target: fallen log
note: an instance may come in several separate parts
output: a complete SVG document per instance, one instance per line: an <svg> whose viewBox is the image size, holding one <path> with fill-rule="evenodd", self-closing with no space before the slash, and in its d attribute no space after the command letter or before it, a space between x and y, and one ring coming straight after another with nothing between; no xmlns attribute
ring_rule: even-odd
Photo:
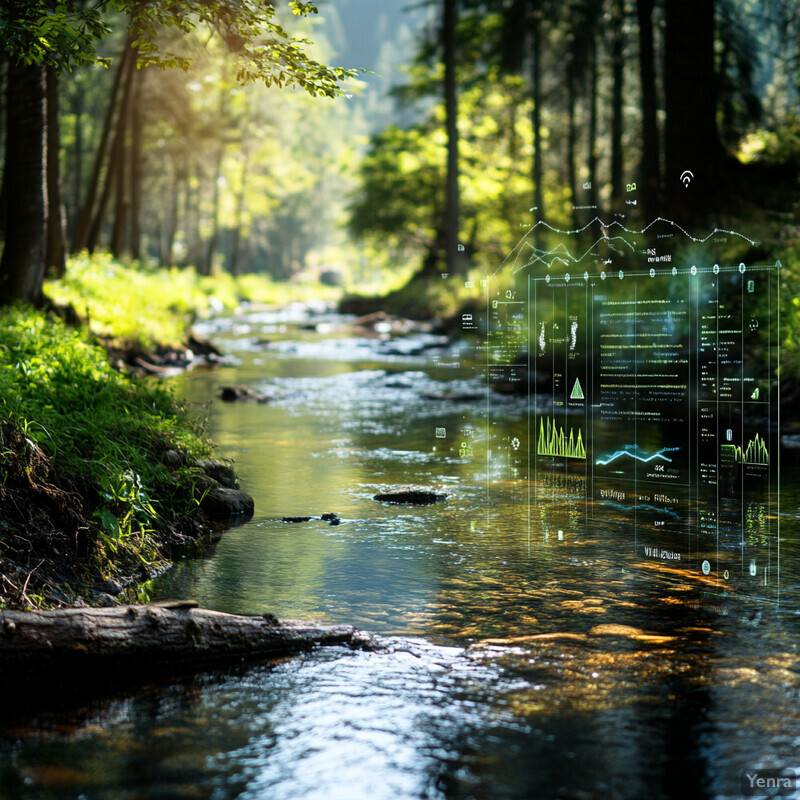
<svg viewBox="0 0 800 800"><path fill-rule="evenodd" d="M35 612L0 611L0 681L4 684L52 679L56 676L91 676L128 673L152 676L154 672L201 666L207 663L250 656L284 656L320 646L343 645L356 649L378 649L375 639L347 625L326 626L300 621L279 621L271 615L257 616L233 615L199 608L194 601L169 601L139 606L123 606L111 608L74 608Z"/></svg>

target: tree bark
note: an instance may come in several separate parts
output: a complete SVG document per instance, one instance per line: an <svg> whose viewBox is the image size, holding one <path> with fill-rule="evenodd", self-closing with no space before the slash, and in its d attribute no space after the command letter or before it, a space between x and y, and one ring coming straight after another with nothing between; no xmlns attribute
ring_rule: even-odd
<svg viewBox="0 0 800 800"><path fill-rule="evenodd" d="M115 116L118 111L120 91L124 74L126 73L128 61L135 57L131 48L132 38L130 32L123 47L115 76L107 109L99 145L95 158L92 172L87 190L87 195L80 212L72 247L73 252L77 252L87 247L92 223L95 217L95 208L104 164L114 125Z"/></svg>
<svg viewBox="0 0 800 800"><path fill-rule="evenodd" d="M596 39L592 38L589 47L589 108L588 143L588 155L587 159L590 185L589 196L589 205L596 206L598 202L597 185L597 159L598 108L598 77L597 46ZM593 213L597 213L596 207Z"/></svg>
<svg viewBox="0 0 800 800"><path fill-rule="evenodd" d="M134 673L150 676L166 669L180 667L193 669L211 661L238 659L247 656L277 656L308 650L316 646L345 645L355 648L376 649L377 644L371 637L348 626L325 626L297 621L279 621L270 616L238 616L198 608L194 601L168 601L144 606L123 606L112 608L75 608L37 612L0 611L0 680L17 689L20 683L52 679L61 674L86 677L87 681L100 674Z"/></svg>
<svg viewBox="0 0 800 800"><path fill-rule="evenodd" d="M220 200L221 196L220 186L222 173L222 166L225 146L224 141L220 140L215 159L212 180L211 232L202 264L198 264L199 271L205 275L211 275L214 269L219 239Z"/></svg>
<svg viewBox="0 0 800 800"><path fill-rule="evenodd" d="M136 52L131 50L125 65L124 81L120 98L109 162L102 193L90 226L86 247L91 253L97 248L104 225L106 210L112 187L117 186L117 199L124 208L125 158L128 113L133 75L136 69ZM122 212L122 218L115 214L115 229L112 235L112 249L118 256L122 249L122 235L119 230L124 231L124 209L117 206L116 212ZM121 227L116 226L118 220Z"/></svg>
<svg viewBox="0 0 800 800"><path fill-rule="evenodd" d="M568 114L568 126L566 147L567 153L567 176L572 202L572 227L577 230L580 226L578 219L578 213L575 206L580 204L580 194L578 190L578 177L575 163L578 137L577 133L576 114L577 95L576 88L576 67L573 59L567 67L567 92Z"/></svg>
<svg viewBox="0 0 800 800"><path fill-rule="evenodd" d="M536 210L535 218L539 220L544 219L545 211L543 204L543 162L541 120L542 99L541 72L541 20L535 10L530 16L531 36L531 92L533 104L531 114L531 119L533 135L533 160L532 171L533 193L533 205ZM537 241L539 229L537 228Z"/></svg>
<svg viewBox="0 0 800 800"><path fill-rule="evenodd" d="M229 272L236 277L239 273L239 261L241 244L243 220L245 204L248 171L250 156L249 149L245 146L243 153L241 180L236 199L235 222L235 227L230 259L228 267Z"/></svg>
<svg viewBox="0 0 800 800"><path fill-rule="evenodd" d="M73 93L71 109L75 121L74 148L72 162L73 180L72 187L71 206L69 210L69 229L70 241L74 242L76 237L78 222L78 216L80 212L80 200L83 178L83 159L84 155L83 138L83 113L84 97L83 92L79 89Z"/></svg>
<svg viewBox="0 0 800 800"><path fill-rule="evenodd" d="M144 122L142 104L142 87L144 79L144 74L137 70L133 76L134 86L131 102L131 134L130 157L130 207L129 240L131 257L138 261L141 257L142 236L141 223L143 183L143 160L142 135Z"/></svg>
<svg viewBox="0 0 800 800"><path fill-rule="evenodd" d="M20 299L35 304L41 302L41 290L44 274L47 225L46 166L47 147L46 126L46 88L45 67L13 63L9 65L7 80L7 116L15 122L8 126L6 145L4 177L8 201L7 218L7 233L0 268L0 306Z"/></svg>
<svg viewBox="0 0 800 800"><path fill-rule="evenodd" d="M611 172L612 206L615 210L622 211L624 196L623 173L623 130L624 126L623 113L624 66L623 51L624 0L615 0L613 14L612 67L612 93Z"/></svg>
<svg viewBox="0 0 800 800"><path fill-rule="evenodd" d="M459 226L459 188L458 184L459 172L458 108L456 74L456 33L458 13L457 0L444 0L443 12L442 35L443 58L445 67L444 88L447 144L447 167L445 207L446 271L450 273L457 273L459 264L458 250Z"/></svg>
<svg viewBox="0 0 800 800"><path fill-rule="evenodd" d="M47 235L45 265L48 272L55 277L62 277L66 271L66 219L62 194L60 160L60 131L58 89L58 77L53 66L46 69L46 102L47 138L46 175L47 199Z"/></svg>

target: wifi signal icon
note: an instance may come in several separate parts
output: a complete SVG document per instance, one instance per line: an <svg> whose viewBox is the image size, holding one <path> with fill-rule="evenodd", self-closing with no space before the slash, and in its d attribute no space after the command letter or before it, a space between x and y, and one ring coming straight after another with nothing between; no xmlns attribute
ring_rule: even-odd
<svg viewBox="0 0 800 800"><path fill-rule="evenodd" d="M693 173L689 170L685 170L680 177L681 182L683 183L685 188L688 188L694 177Z"/></svg>

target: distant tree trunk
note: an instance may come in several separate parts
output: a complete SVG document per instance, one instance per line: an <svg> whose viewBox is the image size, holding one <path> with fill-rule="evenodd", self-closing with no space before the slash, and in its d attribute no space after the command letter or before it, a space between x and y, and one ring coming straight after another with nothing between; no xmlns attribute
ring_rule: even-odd
<svg viewBox="0 0 800 800"><path fill-rule="evenodd" d="M198 266L199 242L199 196L201 192L201 181L198 165L187 161L187 166L184 197L184 240L186 249L184 262L185 266ZM197 188L193 191L192 186L193 172L198 184Z"/></svg>
<svg viewBox="0 0 800 800"><path fill-rule="evenodd" d="M597 142L598 120L598 78L597 47L596 40L592 38L589 48L589 114L588 137L588 152L587 161L590 185L589 196L589 205L596 206L598 202L597 185Z"/></svg>
<svg viewBox="0 0 800 800"><path fill-rule="evenodd" d="M46 157L47 217L47 236L45 262L46 269L55 277L62 277L66 271L66 223L64 206L62 197L60 167L60 134L58 88L58 78L54 68L49 67L46 71L47 159Z"/></svg>
<svg viewBox="0 0 800 800"><path fill-rule="evenodd" d="M72 248L74 252L80 251L88 246L92 226L95 219L95 209L103 168L106 161L107 152L112 133L114 129L114 119L119 107L120 95L124 75L127 74L129 61L135 58L131 45L133 36L129 33L119 59L119 63L112 87L102 131L101 137L87 191L87 195L82 206L77 225Z"/></svg>
<svg viewBox="0 0 800 800"><path fill-rule="evenodd" d="M567 88L568 124L566 148L567 152L567 176L573 208L572 213L572 223L574 230L579 228L577 211L574 206L580 204L578 186L578 178L576 168L577 132L576 117L576 66L571 62L567 68Z"/></svg>
<svg viewBox="0 0 800 800"><path fill-rule="evenodd" d="M445 210L446 262L447 272L457 273L460 260L458 256L459 232L459 166L458 113L456 74L456 33L458 13L457 0L444 0L442 31L443 56L445 71L444 82L447 146L447 170Z"/></svg>
<svg viewBox="0 0 800 800"><path fill-rule="evenodd" d="M108 173L110 180L114 187L114 211L110 247L112 254L118 259L126 249L126 240L128 216L128 175L129 167L126 136L129 109L123 108L119 118L119 128L115 137L115 141ZM100 222L102 227L102 216Z"/></svg>
<svg viewBox="0 0 800 800"><path fill-rule="evenodd" d="M129 240L131 257L138 261L141 257L142 232L141 223L143 171L142 160L142 132L144 123L142 109L142 89L144 74L136 70L134 77L134 87L131 108L131 138L130 161L130 221Z"/></svg>
<svg viewBox="0 0 800 800"><path fill-rule="evenodd" d="M41 290L45 267L47 205L46 186L46 164L47 148L46 125L46 84L45 67L10 62L7 79L7 118L15 122L7 128L4 176L8 200L6 238L0 266L0 306L18 300L36 303L41 302Z"/></svg>
<svg viewBox="0 0 800 800"><path fill-rule="evenodd" d="M250 155L249 151L246 147L243 152L241 179L240 186L236 196L235 227L230 259L228 267L231 274L235 276L239 274L239 262L241 235L245 205L248 170Z"/></svg>
<svg viewBox="0 0 800 800"><path fill-rule="evenodd" d="M173 265L174 261L173 255L174 251L174 244L178 226L179 210L179 201L181 186L181 171L177 166L174 171L170 195L170 203L166 225L163 237L163 242L160 257L161 266Z"/></svg>
<svg viewBox="0 0 800 800"><path fill-rule="evenodd" d="M219 235L220 180L224 146L220 144L214 163L212 186L211 215L211 232L204 255L198 266L200 273L206 275L212 275L218 246Z"/></svg>
<svg viewBox="0 0 800 800"><path fill-rule="evenodd" d="M659 134L657 116L657 104L655 54L652 19L654 0L637 0L637 11L639 30L639 57L642 103L642 154L639 180L641 187L640 193L645 221L649 222L659 216L659 193L661 184L660 169Z"/></svg>
<svg viewBox="0 0 800 800"><path fill-rule="evenodd" d="M612 205L614 209L622 210L624 196L623 175L623 97L624 81L623 40L624 18L624 0L615 0L613 11L612 70L612 100L611 171Z"/></svg>
<svg viewBox="0 0 800 800"><path fill-rule="evenodd" d="M77 230L83 171L83 101L84 97L82 91L74 91L72 98L71 111L75 120L73 163L72 171L73 175L71 206L69 217L69 226L70 240L74 243Z"/></svg>
<svg viewBox="0 0 800 800"><path fill-rule="evenodd" d="M104 226L106 211L112 188L122 186L124 192L121 196L117 193L117 201L121 204L120 197L124 197L125 163L125 140L127 133L127 120L133 74L136 67L136 56L132 49L125 65L124 81L118 103L118 110L109 160L102 192L90 226L86 247L91 253L97 248ZM123 247L117 245L121 238L120 229L124 234L124 216L120 224L121 228L114 231L112 238L112 248L117 256ZM117 213L115 221L119 218Z"/></svg>
<svg viewBox="0 0 800 800"><path fill-rule="evenodd" d="M2 148L3 160L6 147L8 124L8 120L7 105L5 101L7 94L8 58L4 52L0 52L0 97L4 98L0 106L0 135L2 143ZM4 180L0 189L0 240L5 241L6 227L7 199L8 195L6 182Z"/></svg>
<svg viewBox="0 0 800 800"><path fill-rule="evenodd" d="M541 115L542 105L541 54L541 20L537 12L533 12L530 17L531 53L531 92L533 104L531 114L531 119L533 135L533 161L532 170L533 192L533 205L536 209L536 220L544 219L545 211L543 201L543 143Z"/></svg>
<svg viewBox="0 0 800 800"><path fill-rule="evenodd" d="M666 2L665 7L665 147L667 204L671 218L687 223L706 218L713 198L721 182L724 156L716 125L717 99L714 63L714 0L693 0L693 2ZM688 169L694 175L687 187L680 177Z"/></svg>

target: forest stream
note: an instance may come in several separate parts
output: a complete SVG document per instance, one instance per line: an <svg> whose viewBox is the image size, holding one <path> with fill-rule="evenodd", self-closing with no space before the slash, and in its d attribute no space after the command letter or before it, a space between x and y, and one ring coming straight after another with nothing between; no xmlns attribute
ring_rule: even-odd
<svg viewBox="0 0 800 800"><path fill-rule="evenodd" d="M232 458L257 511L251 520L226 532L210 558L183 562L157 579L154 598L195 598L201 606L228 612L351 624L377 636L386 648L374 653L332 647L275 662L245 663L163 683L127 687L116 696L0 721L0 796L12 800L64 798L92 800L366 798L596 798L739 797L742 770L753 768L800 769L800 558L797 466L785 457L781 481L781 596L763 598L747 580L724 586L667 559L644 559L631 548L631 526L587 522L566 499L529 505L529 483L509 469L495 475L478 456L487 403L509 443L529 424L527 398L490 393L470 365L469 342L453 343L426 331L390 339L346 327L339 316L299 305L280 311L248 311L198 326L239 363L172 377L177 392L209 416L209 430L224 457ZM436 487L448 500L426 506L391 505L372 499L382 489L405 484ZM223 385L243 385L271 398L267 403L217 400ZM337 514L339 525L321 519L322 514ZM283 517L312 517L307 522L285 522Z"/></svg>

